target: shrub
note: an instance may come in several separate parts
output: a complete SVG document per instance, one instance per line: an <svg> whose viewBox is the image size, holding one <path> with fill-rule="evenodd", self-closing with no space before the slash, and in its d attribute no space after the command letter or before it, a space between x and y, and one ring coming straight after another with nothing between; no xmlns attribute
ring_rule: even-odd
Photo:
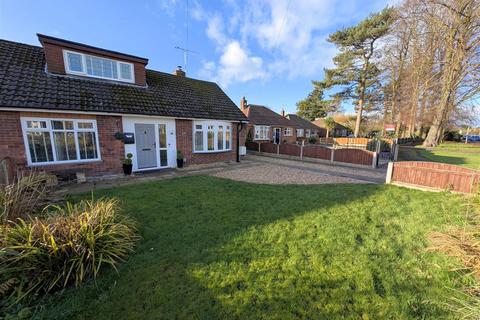
<svg viewBox="0 0 480 320"><path fill-rule="evenodd" d="M39 295L63 288L71 284L77 285L89 278L95 279L103 267L107 265L116 269L116 264L126 258L128 253L133 252L134 242L138 239L134 221L127 217L120 215L118 201L114 199L102 199L94 201L82 201L77 204L68 203L63 207L55 207L45 219L31 218L27 220L19 219L15 223L1 226L0 245L0 310L28 298L34 298Z"/></svg>
<svg viewBox="0 0 480 320"><path fill-rule="evenodd" d="M27 218L29 214L33 213L44 205L47 194L47 182L50 176L49 175L36 172L29 172L27 173L20 173L15 179L12 184L0 186L0 223L5 223L9 220L14 220L18 218Z"/></svg>
<svg viewBox="0 0 480 320"><path fill-rule="evenodd" d="M317 141L317 137L315 136L310 136L308 140L309 143L311 144L315 144Z"/></svg>

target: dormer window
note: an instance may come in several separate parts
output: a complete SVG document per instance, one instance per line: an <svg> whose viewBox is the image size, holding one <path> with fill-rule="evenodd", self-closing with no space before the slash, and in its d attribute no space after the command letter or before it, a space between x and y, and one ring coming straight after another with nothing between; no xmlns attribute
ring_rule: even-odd
<svg viewBox="0 0 480 320"><path fill-rule="evenodd" d="M97 78L133 83L135 82L132 63L123 62L119 61L81 53L64 50L65 67L66 73L71 74L87 76Z"/></svg>

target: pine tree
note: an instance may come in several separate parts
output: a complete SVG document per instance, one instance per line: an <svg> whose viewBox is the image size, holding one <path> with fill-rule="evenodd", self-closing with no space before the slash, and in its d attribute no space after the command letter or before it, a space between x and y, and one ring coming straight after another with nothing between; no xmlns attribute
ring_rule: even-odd
<svg viewBox="0 0 480 320"><path fill-rule="evenodd" d="M376 64L375 60L378 50L375 46L378 40L387 34L393 21L393 9L387 7L383 11L371 15L366 19L354 26L340 30L330 35L328 41L335 44L340 51L333 59L335 68L325 70L325 77L323 81L314 82L315 86L324 89L335 87L340 87L342 90L335 94L335 97L342 100L353 100L357 105L357 112L354 134L358 136L360 129L362 114L366 105L373 106L379 97L378 93L380 86L379 78L380 71Z"/></svg>
<svg viewBox="0 0 480 320"><path fill-rule="evenodd" d="M318 118L323 118L329 113L336 111L338 108L338 102L333 100L325 100L323 91L319 86L315 86L311 93L310 93L306 99L297 102L297 114L302 117L308 120L312 121Z"/></svg>

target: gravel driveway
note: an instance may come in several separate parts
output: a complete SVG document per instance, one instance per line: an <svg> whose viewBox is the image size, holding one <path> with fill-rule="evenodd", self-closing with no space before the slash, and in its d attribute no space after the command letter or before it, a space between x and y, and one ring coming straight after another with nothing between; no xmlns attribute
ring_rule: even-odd
<svg viewBox="0 0 480 320"><path fill-rule="evenodd" d="M340 166L332 166L327 164L315 163L261 156L253 155L248 155L246 159L242 161L243 166L237 168L233 168L212 174L213 176L242 181L255 183L276 184L319 184L342 183L384 183L385 169L356 168Z"/></svg>

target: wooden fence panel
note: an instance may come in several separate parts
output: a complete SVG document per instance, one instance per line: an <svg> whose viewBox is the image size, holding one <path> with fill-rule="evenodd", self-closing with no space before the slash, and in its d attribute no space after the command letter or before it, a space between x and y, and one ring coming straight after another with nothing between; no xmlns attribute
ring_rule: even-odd
<svg viewBox="0 0 480 320"><path fill-rule="evenodd" d="M296 144L290 144L284 143L279 145L279 153L282 154L293 156L297 156L299 157L301 153L301 146Z"/></svg>
<svg viewBox="0 0 480 320"><path fill-rule="evenodd" d="M247 141L246 140L245 145L248 151L249 150L253 151L257 151L259 150L258 147L258 143L251 141Z"/></svg>
<svg viewBox="0 0 480 320"><path fill-rule="evenodd" d="M336 144L341 145L367 145L371 139L365 138L334 138Z"/></svg>
<svg viewBox="0 0 480 320"><path fill-rule="evenodd" d="M277 153L277 145L273 143L269 142L267 143L261 143L260 146L260 151L262 152L273 153Z"/></svg>
<svg viewBox="0 0 480 320"><path fill-rule="evenodd" d="M319 158L320 159L331 160L331 149L329 148L317 145L305 145L303 151L303 157Z"/></svg>
<svg viewBox="0 0 480 320"><path fill-rule="evenodd" d="M350 163L364 165L372 165L373 160L374 156L374 152L366 150L360 149L334 149L334 161Z"/></svg>
<svg viewBox="0 0 480 320"><path fill-rule="evenodd" d="M445 190L450 190L465 193L472 193L477 191L480 180L480 171L454 165L440 163L430 162L404 161L406 162L397 162L393 163L391 181L413 185L422 187L426 187Z"/></svg>

